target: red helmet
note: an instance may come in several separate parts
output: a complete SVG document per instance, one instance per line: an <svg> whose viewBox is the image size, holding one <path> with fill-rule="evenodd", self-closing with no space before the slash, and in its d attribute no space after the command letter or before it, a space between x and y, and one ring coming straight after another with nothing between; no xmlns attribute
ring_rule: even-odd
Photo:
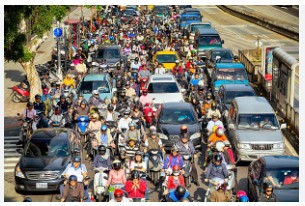
<svg viewBox="0 0 305 206"><path fill-rule="evenodd" d="M242 196L247 196L247 193L245 191L241 190L239 190L236 194L237 198L240 198Z"/></svg>
<svg viewBox="0 0 305 206"><path fill-rule="evenodd" d="M116 197L123 197L124 193L122 189L118 188L116 190L115 188L114 195Z"/></svg>
<svg viewBox="0 0 305 206"><path fill-rule="evenodd" d="M148 93L148 90L146 89L144 89L142 90L143 94L146 93Z"/></svg>
<svg viewBox="0 0 305 206"><path fill-rule="evenodd" d="M145 46L143 45L141 45L141 49L145 49Z"/></svg>
<svg viewBox="0 0 305 206"><path fill-rule="evenodd" d="M180 171L180 166L178 165L174 165L172 169L174 171L172 172L176 171Z"/></svg>

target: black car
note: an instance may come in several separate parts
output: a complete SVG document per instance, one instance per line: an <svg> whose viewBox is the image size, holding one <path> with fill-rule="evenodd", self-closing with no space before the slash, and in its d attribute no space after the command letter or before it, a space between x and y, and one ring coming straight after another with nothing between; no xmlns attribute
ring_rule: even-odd
<svg viewBox="0 0 305 206"><path fill-rule="evenodd" d="M119 63L122 56L121 57L120 49L119 45L103 45L99 46L95 54L95 61L96 61L100 63L103 60L101 59L106 59L106 64L107 62L108 67L113 68L115 67L117 63Z"/></svg>
<svg viewBox="0 0 305 206"><path fill-rule="evenodd" d="M21 157L15 168L15 188L17 192L35 192L58 191L60 186L64 180L61 176L67 165L70 163L74 153L74 149L78 148L82 148L80 142L78 134L73 130L65 128L47 128L39 129L34 132L23 149L17 151L21 153Z"/></svg>
<svg viewBox="0 0 305 206"><path fill-rule="evenodd" d="M279 202L299 202L299 182L298 178L299 174L299 158L294 156L264 156L253 162L249 165L248 172L248 195L252 201L257 201L259 196L263 191L263 183L272 179L276 186L273 190ZM294 176L293 179L290 177Z"/></svg>
<svg viewBox="0 0 305 206"><path fill-rule="evenodd" d="M171 103L164 103L160 105L156 113L157 132L159 133L159 136L166 150L170 150L173 144L179 141L180 126L184 124L188 126L188 130L191 136L191 140L196 148L201 148L201 124L198 123L202 120L198 120L198 116L193 107L190 103L178 102L173 102Z"/></svg>

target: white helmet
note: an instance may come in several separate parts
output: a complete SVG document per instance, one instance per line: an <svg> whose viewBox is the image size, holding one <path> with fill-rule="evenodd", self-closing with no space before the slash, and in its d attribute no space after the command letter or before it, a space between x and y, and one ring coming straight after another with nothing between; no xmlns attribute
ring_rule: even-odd
<svg viewBox="0 0 305 206"><path fill-rule="evenodd" d="M220 142L217 142L215 146L218 152L222 152L222 151L225 146L225 145L222 141L218 141Z"/></svg>

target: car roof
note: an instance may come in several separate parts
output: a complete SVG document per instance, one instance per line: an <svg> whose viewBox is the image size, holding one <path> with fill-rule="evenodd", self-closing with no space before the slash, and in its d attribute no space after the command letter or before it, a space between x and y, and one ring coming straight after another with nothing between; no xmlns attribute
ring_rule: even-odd
<svg viewBox="0 0 305 206"><path fill-rule="evenodd" d="M217 51L215 52L220 51L229 51L233 53L231 49L225 48L217 48L209 50L212 52Z"/></svg>
<svg viewBox="0 0 305 206"><path fill-rule="evenodd" d="M198 9L194 8L185 8L183 11L183 13L190 12L199 12L200 14L200 11Z"/></svg>
<svg viewBox="0 0 305 206"><path fill-rule="evenodd" d="M203 22L193 22L189 24L192 25L207 25L207 24L211 25L211 22L207 21Z"/></svg>
<svg viewBox="0 0 305 206"><path fill-rule="evenodd" d="M279 168L299 168L299 158L295 156L265 156L260 158L264 161L265 167L266 169Z"/></svg>
<svg viewBox="0 0 305 206"><path fill-rule="evenodd" d="M113 48L111 49L118 49L121 47L118 45L102 45L98 46L98 49Z"/></svg>
<svg viewBox="0 0 305 206"><path fill-rule="evenodd" d="M254 90L250 85L246 84L225 84L221 86L227 91L253 91L254 93Z"/></svg>
<svg viewBox="0 0 305 206"><path fill-rule="evenodd" d="M149 81L150 82L176 82L176 80L174 76L169 74L166 74L162 75L151 75Z"/></svg>
<svg viewBox="0 0 305 206"><path fill-rule="evenodd" d="M236 69L240 68L241 69L245 68L243 64L241 63L216 63L215 66L217 68L232 68Z"/></svg>
<svg viewBox="0 0 305 206"><path fill-rule="evenodd" d="M31 136L30 138L38 138L44 136L49 136L47 137L51 136L47 134L50 132L70 132L74 130L67 128L41 128L36 130L35 130ZM53 137L55 137L54 135ZM40 137L37 137L38 136Z"/></svg>
<svg viewBox="0 0 305 206"><path fill-rule="evenodd" d="M107 81L109 79L109 75L107 74L88 74L84 77L83 81Z"/></svg>
<svg viewBox="0 0 305 206"><path fill-rule="evenodd" d="M162 103L162 107L166 109L167 108L183 109L189 109L187 108L191 109L192 105L190 103L184 102L169 102L165 103Z"/></svg>
<svg viewBox="0 0 305 206"><path fill-rule="evenodd" d="M165 51L160 51L156 52L156 55L165 54L171 54L178 55L176 51L171 51L163 50Z"/></svg>
<svg viewBox="0 0 305 206"><path fill-rule="evenodd" d="M208 35L211 34L217 35L215 34L219 35L217 31L213 28L199 28L196 30L199 30L200 34Z"/></svg>
<svg viewBox="0 0 305 206"><path fill-rule="evenodd" d="M234 98L233 102L235 101L237 105L238 109L238 113L243 114L252 114L265 113L267 114L274 113L274 111L270 104L269 103L266 98L258 96L248 96L244 97L238 97Z"/></svg>

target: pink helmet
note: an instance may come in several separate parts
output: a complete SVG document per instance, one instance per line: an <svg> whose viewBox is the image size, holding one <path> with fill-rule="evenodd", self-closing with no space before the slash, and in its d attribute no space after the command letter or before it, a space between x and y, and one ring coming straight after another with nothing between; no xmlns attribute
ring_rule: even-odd
<svg viewBox="0 0 305 206"><path fill-rule="evenodd" d="M141 45L141 49L145 49L145 46L143 45Z"/></svg>
<svg viewBox="0 0 305 206"><path fill-rule="evenodd" d="M247 193L245 191L241 190L239 190L236 194L236 196L238 199L242 196L247 196Z"/></svg>

